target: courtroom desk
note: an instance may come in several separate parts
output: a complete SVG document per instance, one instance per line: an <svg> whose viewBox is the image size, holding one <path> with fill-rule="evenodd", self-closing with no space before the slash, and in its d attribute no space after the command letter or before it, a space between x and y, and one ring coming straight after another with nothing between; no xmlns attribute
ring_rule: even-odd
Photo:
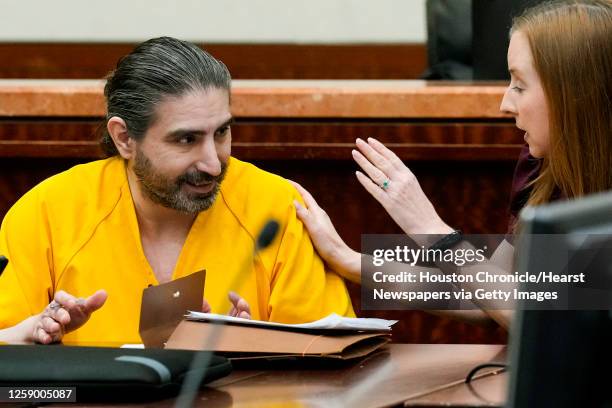
<svg viewBox="0 0 612 408"><path fill-rule="evenodd" d="M269 369L235 370L231 375L212 383L199 393L196 406L217 407L283 406L368 407L402 406L414 399L446 389L451 389L464 381L466 374L476 365L505 358L505 347L497 345L439 345L417 344L391 344L388 349L356 363L315 369ZM448 403L465 401L479 403L459 395L449 394ZM160 407L173 406L171 400L145 405Z"/></svg>
<svg viewBox="0 0 612 408"><path fill-rule="evenodd" d="M451 386L409 399L404 404L405 407L431 408L448 407L503 407L507 398L507 390L509 378L509 374L505 372L501 373L494 372L476 378L469 384L464 383Z"/></svg>
<svg viewBox="0 0 612 408"><path fill-rule="evenodd" d="M523 135L514 125L513 119L500 113L499 107L505 87L503 83L458 83L414 81L248 81L233 81L231 110L237 122L232 126L233 155L274 173L299 182L310 191L330 216L340 234L351 247L359 250L361 234L402 233L376 200L364 190L355 177L356 166L351 155L356 137L376 137L395 151L411 169L441 217L450 225L467 233L506 233L508 218L507 209L514 165L523 142ZM0 194L0 219L19 197L43 179L77 164L100 157L97 132L105 114L102 80L0 80ZM393 341L415 343L501 343L507 339L503 330L470 326L416 311L386 313L366 313L361 315L400 320L393 335ZM349 285L353 302L359 313L360 295L357 286Z"/></svg>
<svg viewBox="0 0 612 408"><path fill-rule="evenodd" d="M507 84L500 82L450 82L407 80L233 80L232 85L232 113L239 118L379 118L434 118L479 119L486 118L509 119L508 115L503 114L498 110ZM96 80L24 80L0 79L0 116L39 117L103 117L105 113L103 92L104 81Z"/></svg>

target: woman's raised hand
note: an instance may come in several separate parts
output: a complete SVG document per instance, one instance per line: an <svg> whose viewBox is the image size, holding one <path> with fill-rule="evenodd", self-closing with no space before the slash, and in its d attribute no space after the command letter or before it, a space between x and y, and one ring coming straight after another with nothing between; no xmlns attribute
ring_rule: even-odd
<svg viewBox="0 0 612 408"><path fill-rule="evenodd" d="M448 234L454 230L444 223L423 191L414 174L404 164L395 153L378 141L372 138L368 138L367 142L361 139L357 139L356 144L358 150L352 150L353 157L365 173L358 171L356 173L357 179L363 186L384 208L405 233L411 236L418 234Z"/></svg>

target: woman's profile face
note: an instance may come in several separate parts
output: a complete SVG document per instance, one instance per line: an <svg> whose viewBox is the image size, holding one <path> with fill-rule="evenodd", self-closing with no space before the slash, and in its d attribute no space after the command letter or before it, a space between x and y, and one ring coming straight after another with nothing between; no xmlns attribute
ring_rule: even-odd
<svg viewBox="0 0 612 408"><path fill-rule="evenodd" d="M546 157L549 151L549 128L548 107L544 92L539 76L536 71L529 43L527 37L518 30L512 34L508 51L508 67L511 77L511 81L504 95L500 108L502 112L512 115L515 119L517 128L525 131L525 140L529 146L530 154L537 158Z"/></svg>

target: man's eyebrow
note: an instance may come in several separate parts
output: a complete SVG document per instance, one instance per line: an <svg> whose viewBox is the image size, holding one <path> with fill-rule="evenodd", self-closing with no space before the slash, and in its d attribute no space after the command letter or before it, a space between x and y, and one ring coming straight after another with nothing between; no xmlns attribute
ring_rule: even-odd
<svg viewBox="0 0 612 408"><path fill-rule="evenodd" d="M175 139L177 139L186 135L203 135L206 133L198 129L190 129L186 128L184 129L177 129L172 131L167 134L166 139L170 140Z"/></svg>
<svg viewBox="0 0 612 408"><path fill-rule="evenodd" d="M235 122L234 117L230 117L230 118L218 127L217 130L233 125Z"/></svg>
<svg viewBox="0 0 612 408"><path fill-rule="evenodd" d="M186 135L191 135L200 136L205 135L205 132L200 129L179 128L170 132L166 135L166 139L173 140L182 137ZM227 120L217 127L216 131L225 127L231 126L235 121L233 117L232 117Z"/></svg>

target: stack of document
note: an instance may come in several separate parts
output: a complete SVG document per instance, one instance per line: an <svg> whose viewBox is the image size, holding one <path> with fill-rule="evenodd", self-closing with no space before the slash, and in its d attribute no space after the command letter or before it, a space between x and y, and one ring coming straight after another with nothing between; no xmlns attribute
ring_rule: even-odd
<svg viewBox="0 0 612 408"><path fill-rule="evenodd" d="M186 316L187 320L198 321L203 321L215 323L229 323L250 326L274 328L283 328L291 330L319 330L323 331L328 330L367 331L390 331L392 326L398 321L373 318L354 318L344 317L334 313L316 321L308 323L294 324L286 324L256 320L252 320L224 315L215 314L190 311Z"/></svg>
<svg viewBox="0 0 612 408"><path fill-rule="evenodd" d="M214 314L195 312L189 312L168 340L165 348L199 350L208 349L235 359L299 357L316 358L329 358L345 360L366 356L380 348L390 340L391 327L398 321L367 318L348 318L333 314L314 322L298 324L285 324L253 320ZM215 344L209 345L211 338L216 338Z"/></svg>

